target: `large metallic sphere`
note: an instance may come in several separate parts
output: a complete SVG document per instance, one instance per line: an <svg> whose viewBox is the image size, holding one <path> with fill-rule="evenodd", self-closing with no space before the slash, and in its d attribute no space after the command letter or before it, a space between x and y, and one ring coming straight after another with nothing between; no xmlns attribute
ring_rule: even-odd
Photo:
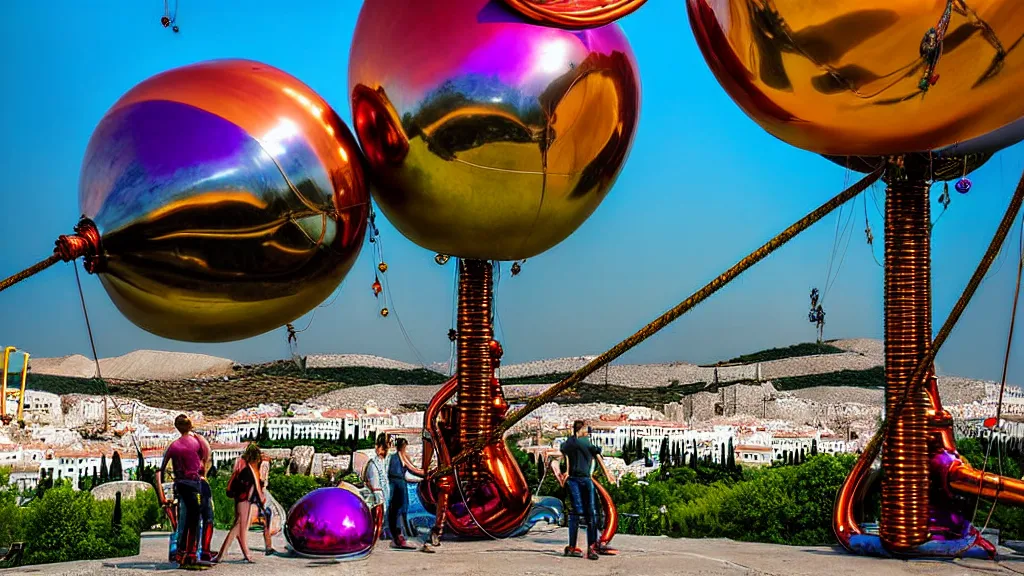
<svg viewBox="0 0 1024 576"><path fill-rule="evenodd" d="M770 133L795 146L823 154L866 156L937 150L987 134L1024 117L1024 56L1018 47L1024 31L1024 13L1019 0L974 0L969 2L929 0L686 0L696 40L716 78L742 109Z"/></svg>
<svg viewBox="0 0 1024 576"><path fill-rule="evenodd" d="M314 490L296 502L288 513L284 529L285 538L294 551L305 556L346 558L353 559L366 556L371 553L380 531L379 520L350 484L343 487L330 487Z"/></svg>
<svg viewBox="0 0 1024 576"><path fill-rule="evenodd" d="M251 61L214 61L171 70L146 80L124 95L104 116L90 140L81 171L79 196L82 213L94 221L103 239L96 269L112 301L129 320L154 334L173 339L202 342L230 341L254 336L290 322L316 306L337 288L360 252L369 208L369 197L357 143L335 112L311 89L280 70Z"/></svg>
<svg viewBox="0 0 1024 576"><path fill-rule="evenodd" d="M629 152L637 124L640 102L640 81L629 43L617 24L575 33L529 23L498 0L377 0L363 3L351 50L349 74L355 130L371 167L375 198L390 221L408 238L431 251L466 258L509 260L532 257L563 241L592 214L613 184Z"/></svg>

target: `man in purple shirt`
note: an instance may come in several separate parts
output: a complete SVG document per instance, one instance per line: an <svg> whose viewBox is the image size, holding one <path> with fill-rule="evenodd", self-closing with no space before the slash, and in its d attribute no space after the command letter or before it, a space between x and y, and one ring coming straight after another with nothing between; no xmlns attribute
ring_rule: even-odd
<svg viewBox="0 0 1024 576"><path fill-rule="evenodd" d="M202 438L192 433L192 424L189 418L183 414L176 417L175 426L181 436L166 449L161 466L156 475L157 486L161 486L168 463L172 464L174 475L174 492L179 504L176 561L183 566L198 564L199 521L202 510L202 480L205 476L207 462L210 458L210 449L208 443ZM212 522L207 522L209 528L212 533Z"/></svg>

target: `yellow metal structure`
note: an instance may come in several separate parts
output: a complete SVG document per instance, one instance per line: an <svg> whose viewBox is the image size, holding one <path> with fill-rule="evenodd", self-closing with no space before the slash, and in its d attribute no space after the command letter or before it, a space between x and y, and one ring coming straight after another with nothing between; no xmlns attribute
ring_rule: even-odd
<svg viewBox="0 0 1024 576"><path fill-rule="evenodd" d="M3 360L3 371L2 380L0 380L0 420L5 424L11 423L11 418L7 413L7 400L13 397L17 403L16 417L18 421L23 421L24 404L27 376L29 354L26 352L21 352L23 355L23 364L21 372L21 376L20 387L12 390L8 390L7 380L11 354L18 351L16 347L10 346L4 347Z"/></svg>

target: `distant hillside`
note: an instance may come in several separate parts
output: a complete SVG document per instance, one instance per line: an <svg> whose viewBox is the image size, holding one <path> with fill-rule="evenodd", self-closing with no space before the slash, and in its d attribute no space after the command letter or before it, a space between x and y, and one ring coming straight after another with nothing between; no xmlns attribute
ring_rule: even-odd
<svg viewBox="0 0 1024 576"><path fill-rule="evenodd" d="M289 360L224 369L228 360L199 355L194 356L147 351L101 360L101 365L121 368L114 373L123 378L131 374L128 368L145 360L155 361L145 370L149 375L195 373L192 377L108 381L111 394L138 399L153 407L200 410L213 418L262 403L277 403L284 406L333 393L349 402L367 395L343 390L355 388L376 390L370 397L404 388L411 394L400 394L418 403L449 378L443 373L384 358L366 355L309 355L305 371ZM815 387L844 387L873 388L884 386L879 342L864 340L833 341L825 344L807 343L757 352L732 359L728 363L763 363L764 377L771 380L778 391L792 391ZM715 370L684 363L656 365L617 365L556 400L561 403L602 403L656 407L699 392L712 392L731 382L750 382L749 370L720 369L721 383L711 383ZM543 360L501 367L504 386L535 385L532 391L509 389L510 400L523 400L522 394L534 394L544 386L562 380L592 357ZM97 379L29 372L28 388L60 394L102 394L105 387ZM76 356L37 365L55 371L66 365L75 365ZM179 363L194 360L196 371Z"/></svg>
<svg viewBox="0 0 1024 576"><path fill-rule="evenodd" d="M742 355L723 362L727 364L747 364L785 359L790 358L818 355L844 353L845 350L827 343L801 343L786 347L768 349L750 354Z"/></svg>

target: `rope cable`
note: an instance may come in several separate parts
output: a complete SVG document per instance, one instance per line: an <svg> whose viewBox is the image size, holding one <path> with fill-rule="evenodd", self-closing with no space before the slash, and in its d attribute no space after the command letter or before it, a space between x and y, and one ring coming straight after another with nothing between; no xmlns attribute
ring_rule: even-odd
<svg viewBox="0 0 1024 576"><path fill-rule="evenodd" d="M876 169L853 185L814 210L752 252L692 295L601 355L595 358L566 378L528 401L523 407L511 414L490 438L483 438L463 448L449 466L436 469L435 474L449 473L454 466L470 457L493 439L500 439L502 434L540 406L548 402L554 397L570 389L589 375L641 343L718 291L725 285L784 245L801 232L805 230L859 194L880 177L885 165L879 165ZM1020 194L1024 195L1024 180Z"/></svg>

